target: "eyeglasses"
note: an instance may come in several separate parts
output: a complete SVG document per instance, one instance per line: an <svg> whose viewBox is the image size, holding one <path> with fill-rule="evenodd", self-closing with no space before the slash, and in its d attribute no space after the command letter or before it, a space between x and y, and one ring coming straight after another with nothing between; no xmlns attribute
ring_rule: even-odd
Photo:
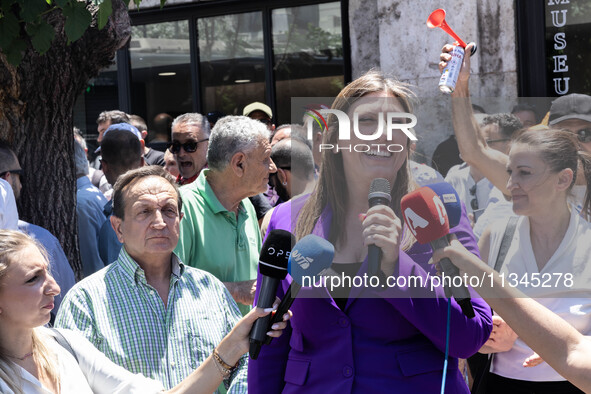
<svg viewBox="0 0 591 394"><path fill-rule="evenodd" d="M470 205L473 211L480 209L479 208L479 206L478 201L476 195L477 188L476 184L470 188L469 191L470 195L474 198L470 201Z"/></svg>
<svg viewBox="0 0 591 394"><path fill-rule="evenodd" d="M582 129L576 132L576 135L579 141L584 143L591 142L591 129L587 128L589 129Z"/></svg>
<svg viewBox="0 0 591 394"><path fill-rule="evenodd" d="M188 141L184 143L181 144L181 143L177 141L172 141L174 142L168 144L168 149L174 154L178 154L180 151L181 147L183 148L185 152L190 153L192 153L196 151L199 143L201 142L208 141L208 137L204 139L196 141Z"/></svg>
<svg viewBox="0 0 591 394"><path fill-rule="evenodd" d="M272 124L272 120L271 119L263 118L262 119L258 119L258 121L266 125L267 126L271 125Z"/></svg>
<svg viewBox="0 0 591 394"><path fill-rule="evenodd" d="M487 144L510 141L510 139L508 138L503 138L501 139L488 139L486 140Z"/></svg>
<svg viewBox="0 0 591 394"><path fill-rule="evenodd" d="M5 171L1 173L0 174L0 178L3 178L7 173L16 174L20 176L23 176L21 175L25 172L21 169L14 169L16 170L11 170Z"/></svg>

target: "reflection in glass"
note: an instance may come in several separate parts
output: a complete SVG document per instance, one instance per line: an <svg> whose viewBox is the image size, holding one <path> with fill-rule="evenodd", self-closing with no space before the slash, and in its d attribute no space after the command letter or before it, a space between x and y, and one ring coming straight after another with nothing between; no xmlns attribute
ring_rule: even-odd
<svg viewBox="0 0 591 394"><path fill-rule="evenodd" d="M262 16L260 12L247 13L204 18L198 19L198 37L199 47L201 94L204 113L219 111L225 114L235 114L242 115L242 110L245 106L254 101L265 102L264 42L263 44Z"/></svg>
<svg viewBox="0 0 591 394"><path fill-rule="evenodd" d="M278 9L273 10L272 15L273 46L277 107L277 118L280 123L287 123L290 118L290 101L292 97L303 97L336 96L344 85L344 72L340 1L322 4Z"/></svg>
<svg viewBox="0 0 591 394"><path fill-rule="evenodd" d="M189 30L187 20L151 24L132 27L132 38L130 43L132 107L132 113L142 116L146 120L149 130L153 129L155 116L161 113L167 113L173 117L188 112L192 112L193 102L191 85Z"/></svg>

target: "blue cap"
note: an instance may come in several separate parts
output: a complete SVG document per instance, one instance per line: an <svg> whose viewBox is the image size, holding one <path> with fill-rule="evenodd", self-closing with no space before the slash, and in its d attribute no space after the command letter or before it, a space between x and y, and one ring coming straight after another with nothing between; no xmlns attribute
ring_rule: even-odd
<svg viewBox="0 0 591 394"><path fill-rule="evenodd" d="M141 132L134 126L128 123L116 123L118 124L113 124L108 127L105 131L103 135L103 139L107 134L108 132L118 130L124 131L128 131L136 135L139 140L142 140ZM96 153L100 152L101 148L100 146L95 150L95 154Z"/></svg>

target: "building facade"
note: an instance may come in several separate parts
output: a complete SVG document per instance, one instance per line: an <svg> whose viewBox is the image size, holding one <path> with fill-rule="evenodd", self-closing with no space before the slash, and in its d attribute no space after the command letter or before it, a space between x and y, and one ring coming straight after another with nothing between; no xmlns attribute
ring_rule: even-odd
<svg viewBox="0 0 591 394"><path fill-rule="evenodd" d="M204 113L218 111L227 114L241 114L242 107L253 101L263 101L272 107L276 124L291 123L291 97L327 97L336 95L345 84L372 68L378 68L412 85L421 103L416 107L418 122L415 130L419 137L417 151L429 158L437 144L452 134L449 97L438 92L438 56L443 45L453 40L442 29L429 29L426 25L427 16L436 8L445 8L447 22L465 42L476 41L479 50L471 58L471 88L474 103L483 106L487 113L509 112L514 104L524 101L534 105L541 119L553 98L568 93L591 93L591 69L587 67L591 56L591 0L420 0L348 0L336 1L314 0L214 0L204 1L170 0L160 9L160 0L144 0L139 10L131 9L132 37L127 47L118 52L115 64L92 81L75 108L75 122L86 134L91 145L96 131L95 119L100 111L116 108L142 116L150 127L153 118L162 112L173 116L192 111Z"/></svg>

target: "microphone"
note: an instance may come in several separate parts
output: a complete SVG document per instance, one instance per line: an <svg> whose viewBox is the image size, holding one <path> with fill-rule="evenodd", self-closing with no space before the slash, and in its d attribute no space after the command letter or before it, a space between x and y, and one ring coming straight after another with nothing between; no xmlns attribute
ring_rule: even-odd
<svg viewBox="0 0 591 394"><path fill-rule="evenodd" d="M448 216L450 229L458 225L461 218L461 206L460 199L455 189L448 182L440 182L438 183L430 184L426 186L435 192L444 205ZM455 268L449 259L445 259L445 262L440 262L440 265L443 271L449 276L454 275L451 271ZM448 298L452 296L451 287L444 283L444 288L445 294ZM450 263L453 267L448 267Z"/></svg>
<svg viewBox="0 0 591 394"><path fill-rule="evenodd" d="M391 187L389 181L383 178L377 178L372 181L369 192L368 198L369 208L379 205L389 205L391 201ZM372 244L368 246L368 274L371 276L376 276L381 269L381 264L382 250L377 246Z"/></svg>
<svg viewBox="0 0 591 394"><path fill-rule="evenodd" d="M450 245L446 236L449 232L450 222L445 206L438 194L427 185L403 197L401 203L403 217L409 229L421 244L430 243L434 250ZM450 279L452 283L451 289L445 289L447 298L452 294L467 317L471 318L475 317L468 290L465 285L453 286L453 278L459 275L459 269L453 265L449 259L443 259L440 264L444 272ZM459 200L456 193L449 193L449 189L443 185L434 187L442 193L443 200L447 200L452 212L452 217L456 226L459 222L457 211Z"/></svg>
<svg viewBox="0 0 591 394"><path fill-rule="evenodd" d="M286 277L287 273L288 260L290 255L292 245L295 241L295 237L290 232L283 230L272 230L267 237L262 247L258 265L262 278L259 292L256 304L257 307L266 308L272 307L280 281ZM251 358L256 359L266 338L267 329L271 316L268 315L256 320L250 332L250 344L249 351Z"/></svg>
<svg viewBox="0 0 591 394"><path fill-rule="evenodd" d="M282 321L282 317L289 309L293 303L302 286L304 276L314 279L318 274L331 266L334 255L334 246L328 241L313 234L309 234L302 238L294 247L288 262L288 270L293 279L269 326L278 322ZM272 338L268 337L268 344Z"/></svg>

